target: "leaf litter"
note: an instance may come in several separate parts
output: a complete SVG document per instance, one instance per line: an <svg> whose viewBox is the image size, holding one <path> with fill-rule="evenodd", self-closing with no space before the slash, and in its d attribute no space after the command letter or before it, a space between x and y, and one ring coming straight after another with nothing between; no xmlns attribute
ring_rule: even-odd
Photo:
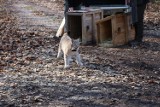
<svg viewBox="0 0 160 107"><path fill-rule="evenodd" d="M141 106L148 107L150 106L155 107L159 107L160 97L160 69L159 65L160 61L159 57L160 55L160 40L159 36L153 36L149 33L150 25L146 20L145 22L146 26L145 31L148 31L144 39L144 44L141 46L136 48L132 48L126 45L121 47L113 48L106 48L95 46L81 46L80 50L84 65L84 67L78 67L73 61L71 69L63 69L63 59L56 59L58 44L59 41L53 38L60 23L60 21L63 17L63 10L59 10L59 12L54 11L50 13L51 4L55 4L54 0L49 0L50 5L42 5L46 1L42 0L13 1L8 0L4 2L5 6L1 4L0 27L0 100L0 106L30 106L71 107L69 106L80 107L85 106L89 107L98 106L96 107L117 106L121 106L126 107L130 106L135 107ZM38 17L37 20L42 20L40 17L50 17L54 18L53 26L48 26L43 23L39 23L39 25L34 25L28 16L23 14L23 8L27 4L29 11L37 14L28 14L34 18ZM19 3L22 6L16 7ZM62 7L62 2L58 2ZM146 13L147 19L149 14ZM39 13L39 10L44 10ZM49 20L47 19L43 18L43 20ZM41 4L42 6L38 5L36 4ZM157 26L156 29L160 29Z"/></svg>

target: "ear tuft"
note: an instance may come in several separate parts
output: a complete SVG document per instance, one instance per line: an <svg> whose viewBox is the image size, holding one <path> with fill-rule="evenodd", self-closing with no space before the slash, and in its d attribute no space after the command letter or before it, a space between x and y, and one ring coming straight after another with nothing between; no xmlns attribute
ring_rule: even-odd
<svg viewBox="0 0 160 107"><path fill-rule="evenodd" d="M80 42L80 39L79 38L74 40L77 42Z"/></svg>

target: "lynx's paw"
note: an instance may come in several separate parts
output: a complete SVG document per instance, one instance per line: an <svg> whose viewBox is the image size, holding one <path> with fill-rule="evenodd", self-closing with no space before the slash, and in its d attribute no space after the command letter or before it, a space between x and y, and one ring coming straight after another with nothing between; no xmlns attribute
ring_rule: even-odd
<svg viewBox="0 0 160 107"><path fill-rule="evenodd" d="M65 69L67 69L71 67L69 65L65 65L64 68Z"/></svg>
<svg viewBox="0 0 160 107"><path fill-rule="evenodd" d="M61 58L60 57L60 55L57 55L57 59Z"/></svg>
<svg viewBox="0 0 160 107"><path fill-rule="evenodd" d="M58 59L62 58L62 54L60 53L61 54L57 54L57 59Z"/></svg>
<svg viewBox="0 0 160 107"><path fill-rule="evenodd" d="M83 66L83 63L81 62L77 64L80 66Z"/></svg>

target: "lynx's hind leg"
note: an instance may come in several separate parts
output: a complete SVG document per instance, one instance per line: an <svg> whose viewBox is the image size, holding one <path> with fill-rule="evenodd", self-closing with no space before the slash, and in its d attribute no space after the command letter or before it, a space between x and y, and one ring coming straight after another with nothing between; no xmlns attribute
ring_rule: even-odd
<svg viewBox="0 0 160 107"><path fill-rule="evenodd" d="M64 55L64 67L65 69L70 67L70 64L69 66L70 62L70 56Z"/></svg>
<svg viewBox="0 0 160 107"><path fill-rule="evenodd" d="M62 57L62 50L60 46L61 45L59 45L57 57L58 58Z"/></svg>

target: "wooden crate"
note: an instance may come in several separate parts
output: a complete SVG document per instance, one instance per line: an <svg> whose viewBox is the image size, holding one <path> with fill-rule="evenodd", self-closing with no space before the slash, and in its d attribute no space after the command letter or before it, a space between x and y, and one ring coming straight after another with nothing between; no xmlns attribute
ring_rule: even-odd
<svg viewBox="0 0 160 107"><path fill-rule="evenodd" d="M122 13L120 14L119 14L108 16L103 19L96 22L97 26L97 38L96 42L101 46L107 47L111 47L118 46L126 44L129 40L129 39L133 39L133 35L135 34L130 32L134 30L130 27L129 20L129 16L123 13ZM132 36L130 35L132 34Z"/></svg>
<svg viewBox="0 0 160 107"><path fill-rule="evenodd" d="M70 35L71 37L76 39L77 38L81 38L82 44L86 45L88 44L92 44L96 42L96 37L97 33L96 26L96 21L101 19L103 18L103 14L102 10L98 9L93 9L89 11L81 11L83 10L79 11L69 12L67 14L68 19L67 23L68 22L67 26L69 31L70 31Z"/></svg>

